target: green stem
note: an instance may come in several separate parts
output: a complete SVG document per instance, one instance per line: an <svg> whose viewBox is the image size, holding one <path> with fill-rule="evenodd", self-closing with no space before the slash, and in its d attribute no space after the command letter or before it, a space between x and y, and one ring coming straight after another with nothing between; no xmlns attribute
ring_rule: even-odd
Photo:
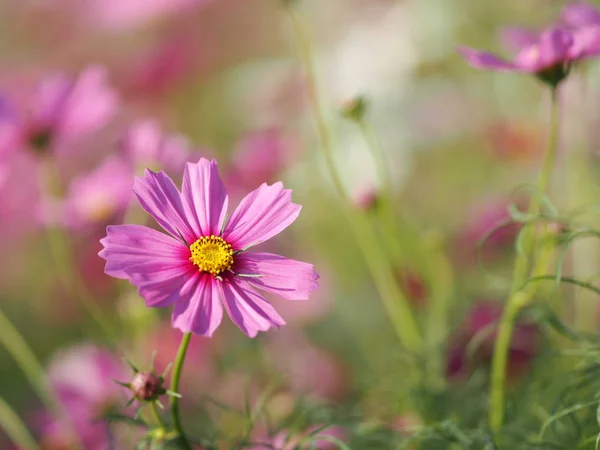
<svg viewBox="0 0 600 450"><path fill-rule="evenodd" d="M523 254L518 254L515 264L511 292L499 324L492 362L491 371L489 424L493 431L498 431L502 426L504 421L505 401L505 386L506 370L512 335L517 317L523 308L530 303L536 290L529 287L519 290L528 277L530 264L535 255L536 230L533 225L529 223L523 231ZM551 90L551 115L548 145L536 190L529 206L528 216L539 216L543 199L549 185L556 157L558 141L559 116L556 87ZM543 250L533 271L534 276L539 275L544 271L553 254L552 250L547 251Z"/></svg>
<svg viewBox="0 0 600 450"><path fill-rule="evenodd" d="M383 149L379 140L375 134L363 118L361 118L356 121L359 128L375 162L378 177L382 180L383 185L381 193L378 197L380 209L380 216L395 258L401 257L402 251L397 238L398 233L398 229L393 209L393 187L388 164Z"/></svg>
<svg viewBox="0 0 600 450"><path fill-rule="evenodd" d="M160 429L166 432L167 428L158 410L158 408L157 403L154 401L150 403L153 414L158 425Z"/></svg>
<svg viewBox="0 0 600 450"><path fill-rule="evenodd" d="M191 337L191 333L185 333L182 338L174 365L170 388L170 391L174 393L179 393L179 384L185 357ZM185 435L180 421L179 404L179 396L171 396L171 408L173 427L179 436L182 444L186 450L191 450L191 446L188 441Z"/></svg>
<svg viewBox="0 0 600 450"><path fill-rule="evenodd" d="M84 282L78 274L73 259L72 249L69 244L69 238L61 228L57 227L53 229L47 228L47 237L50 249L51 255L56 265L56 270L62 284L68 289L77 297L105 335L116 345L118 345L118 340L116 332L87 288ZM62 188L56 166L51 159L45 162L47 180L46 181L48 192L53 195L60 195Z"/></svg>
<svg viewBox="0 0 600 450"><path fill-rule="evenodd" d="M559 106L557 98L557 89L552 87L551 94L551 112L549 128L549 137L543 163L537 185L529 206L527 213L529 217L534 217L540 214L543 199L549 186L556 158L558 146L559 116ZM527 276L535 244L535 229L530 225L525 225L523 240L523 253L517 254L513 276L513 282L511 290L512 295L525 280Z"/></svg>
<svg viewBox="0 0 600 450"><path fill-rule="evenodd" d="M16 413L4 399L0 397L0 427L5 431L8 436L20 449L27 450L39 450L40 448L26 426Z"/></svg>
<svg viewBox="0 0 600 450"><path fill-rule="evenodd" d="M50 386L45 370L23 337L14 326L5 314L0 309L0 341L13 358L40 399L49 411L63 422L72 435L73 439L78 439L75 433L66 413L59 400L55 395Z"/></svg>
<svg viewBox="0 0 600 450"><path fill-rule="evenodd" d="M407 349L413 351L418 351L422 343L422 338L415 318L409 303L399 288L390 266L388 258L381 246L376 232L363 214L351 214L347 209L351 203L345 190L334 160L332 140L324 115L317 86L316 77L310 44L303 31L303 27L292 5L287 5L287 9L298 44L305 72L305 80L310 106L316 126L329 175L338 194L345 204L344 211L355 235L384 306L398 336Z"/></svg>

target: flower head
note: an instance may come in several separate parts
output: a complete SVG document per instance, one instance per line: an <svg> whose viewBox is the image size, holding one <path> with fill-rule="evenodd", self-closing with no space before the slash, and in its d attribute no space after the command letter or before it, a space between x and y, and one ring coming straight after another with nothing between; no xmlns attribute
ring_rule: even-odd
<svg viewBox="0 0 600 450"><path fill-rule="evenodd" d="M116 215L123 212L131 201L132 170L122 158L113 156L106 159L103 163L88 174L79 175L71 184L65 203L65 219L68 226L76 228L85 227L95 223L106 223Z"/></svg>
<svg viewBox="0 0 600 450"><path fill-rule="evenodd" d="M117 94L108 86L106 70L100 66L90 66L82 71L77 77L70 77L64 74L55 74L47 76L41 80L27 105L6 105L0 108L0 144L3 148L0 153L4 152L6 147L13 150L25 147L37 151L44 151L49 148L58 149L96 131L105 125L116 112L118 101Z"/></svg>
<svg viewBox="0 0 600 450"><path fill-rule="evenodd" d="M89 344L84 344L58 353L53 359L48 370L49 377L74 430L67 429L65 424L56 420L48 414L42 414L40 424L43 446L48 444L48 448L70 448L70 432L75 431L84 447L93 450L103 450L108 448L107 441L108 428L106 422L98 419L111 408L122 402L125 398L125 390L114 383L112 378L120 378L126 374L125 367L116 356L105 350Z"/></svg>
<svg viewBox="0 0 600 450"><path fill-rule="evenodd" d="M586 2L574 2L566 5L563 9L561 15L562 22L566 25L573 28L581 28L589 26L595 26L600 25L600 10L596 7Z"/></svg>
<svg viewBox="0 0 600 450"><path fill-rule="evenodd" d="M446 371L448 376L453 378L463 376L473 371L476 366L490 366L498 329L498 323L502 314L502 305L497 303L485 301L479 301L474 304L455 334L451 337L448 351ZM529 366L539 349L539 330L533 323L520 320L517 324L512 338L509 352L508 371L510 376L514 378L523 373Z"/></svg>
<svg viewBox="0 0 600 450"><path fill-rule="evenodd" d="M143 120L135 123L128 129L121 143L121 149L128 160L136 167L163 168L168 171L180 174L191 152L189 143L183 136L175 135L164 135L161 130L160 125L155 120Z"/></svg>
<svg viewBox="0 0 600 450"><path fill-rule="evenodd" d="M306 299L317 286L317 276L312 265L269 253L245 252L249 248L268 240L285 229L298 217L301 207L291 202L291 191L284 189L281 181L271 185L264 184L244 197L229 219L226 220L228 196L219 176L216 161L202 158L197 164L186 163L181 192L164 172L155 173L149 170L134 182L134 192L143 207L168 234L138 225L117 225L107 227L107 236L101 240L104 248L99 254L106 262L105 272L114 277L127 279L138 288L140 295L149 307L164 307L174 305L171 324L183 332L192 332L199 335L211 336L221 322L224 308L234 323L248 336L253 337L259 332L286 324L269 302L253 288L258 288L290 300Z"/></svg>
<svg viewBox="0 0 600 450"><path fill-rule="evenodd" d="M595 53L595 46L600 45L600 28L594 27L584 32L580 32L562 27L552 27L538 34L534 33L521 33L517 36L512 32L512 45L517 52L511 62L488 52L484 52L461 46L458 51L467 61L473 67L486 70L511 71L534 74L544 81L552 85L557 85L568 75L571 65L576 61L591 56Z"/></svg>

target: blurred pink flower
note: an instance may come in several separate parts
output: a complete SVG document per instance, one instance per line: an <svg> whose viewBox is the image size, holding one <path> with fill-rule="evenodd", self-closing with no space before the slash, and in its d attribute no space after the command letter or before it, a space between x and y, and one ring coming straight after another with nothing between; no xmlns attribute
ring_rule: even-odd
<svg viewBox="0 0 600 450"><path fill-rule="evenodd" d="M490 126L486 133L486 138L491 141L493 151L499 157L510 162L537 162L542 153L543 143L543 131L539 124L525 122L521 120L517 121L500 121Z"/></svg>
<svg viewBox="0 0 600 450"><path fill-rule="evenodd" d="M52 384L84 448L91 450L106 450L110 448L108 434L108 423L99 417L115 406L127 402L127 391L112 381L112 379L128 379L130 375L118 358L109 352L91 344L82 344L56 353L49 365L48 374ZM69 448L68 435L65 425L54 420L47 414L42 414L40 419L42 442L50 448Z"/></svg>
<svg viewBox="0 0 600 450"><path fill-rule="evenodd" d="M502 197L490 197L473 205L467 213L467 220L457 239L456 246L460 259L475 261L476 253L479 245L483 245L480 249L482 257L490 257L507 248L512 248L521 226L519 223L512 222L508 211L509 201Z"/></svg>
<svg viewBox="0 0 600 450"><path fill-rule="evenodd" d="M428 296L428 288L422 275L408 267L405 267L396 272L396 274L399 284L410 303L416 309L424 307Z"/></svg>
<svg viewBox="0 0 600 450"><path fill-rule="evenodd" d="M377 208L379 197L379 192L377 188L369 185L364 187L360 189L353 195L352 200L353 204L359 209L363 211L371 211Z"/></svg>
<svg viewBox="0 0 600 450"><path fill-rule="evenodd" d="M289 390L293 393L307 396L321 400L334 400L343 398L348 392L350 381L349 372L340 361L332 354L323 349L313 346L302 334L291 329L277 333L275 338L270 341L267 348L270 359L282 375Z"/></svg>
<svg viewBox="0 0 600 450"><path fill-rule="evenodd" d="M457 329L456 333L451 337L448 350L446 371L448 376L452 378L466 376L478 365L490 366L497 334L498 323L502 315L503 305L497 302L479 301L473 304L462 324ZM509 376L514 379L524 372L538 352L539 346L539 330L534 323L521 320L516 326L512 336L509 354L508 369ZM468 345L473 343L473 354L469 355Z"/></svg>
<svg viewBox="0 0 600 450"><path fill-rule="evenodd" d="M544 81L554 85L558 84L568 73L571 64L576 61L594 56L600 51L600 27L594 27L578 30L572 30L556 27L552 27L543 31L537 36L523 32L518 39L516 30L512 30L512 39L505 36L505 40L511 42L518 50L512 61L508 61L488 52L484 52L461 46L458 51L467 61L473 67L486 70L511 71L535 74Z"/></svg>
<svg viewBox="0 0 600 450"><path fill-rule="evenodd" d="M146 25L150 22L178 15L188 14L192 11L210 2L210 0L87 0L77 0L74 7L86 25L92 28L98 28L109 31L123 32Z"/></svg>
<svg viewBox="0 0 600 450"><path fill-rule="evenodd" d="M290 434L289 431L283 430L271 437L259 437L254 440L257 444L246 447L250 450L308 450L312 449L321 450L331 450L340 448L333 440L327 439L330 437L343 442L347 439L347 430L340 426L330 426L326 427L317 425L313 425L303 432L299 434Z"/></svg>
<svg viewBox="0 0 600 450"><path fill-rule="evenodd" d="M250 188L254 188L264 182L272 182L279 177L282 171L288 167L294 157L295 149L295 144L291 137L280 129L274 128L270 128L250 133L239 141L231 157L232 165L226 176L227 183L234 186L234 190L244 191Z"/></svg>
<svg viewBox="0 0 600 450"><path fill-rule="evenodd" d="M0 157L0 241L6 252L11 244L15 244L22 237L34 230L39 224L40 206L41 176L37 166L32 166L28 158L18 155L5 158ZM7 263L9 258L6 258Z"/></svg>
<svg viewBox="0 0 600 450"><path fill-rule="evenodd" d="M158 122L154 120L141 120L130 126L121 142L121 149L124 155L130 162L134 168L148 168L152 170L163 170L175 174L181 174L185 164L192 155L189 144L186 138L180 135L164 135Z"/></svg>
<svg viewBox="0 0 600 450"><path fill-rule="evenodd" d="M28 100L28 104L19 104L3 107L0 112L0 154L17 151L26 147L35 151L44 151L49 148L54 152L62 152L83 137L97 131L104 126L116 112L118 104L117 94L107 84L107 72L102 66L91 66L83 70L76 78L61 74L48 75L40 81L36 90Z"/></svg>
<svg viewBox="0 0 600 450"><path fill-rule="evenodd" d="M88 227L92 224L102 224L114 219L125 211L132 198L133 172L129 164L122 158L118 156L112 156L107 159L90 173L80 175L71 182L64 204L64 214L65 225L74 228L83 228Z"/></svg>
<svg viewBox="0 0 600 450"><path fill-rule="evenodd" d="M305 300L317 286L317 275L310 264L289 259L274 254L245 252L249 248L272 238L293 223L299 214L301 207L291 202L291 190L285 190L280 182L270 186L265 183L245 197L226 223L228 197L219 176L216 162L202 158L197 164L187 163L185 167L181 194L165 172L155 173L147 170L144 177L135 179L134 191L141 204L169 234L138 225L117 225L107 227L107 236L101 241L105 248L98 254L107 261L105 271L108 275L129 280L137 288L149 307L163 307L175 305L172 316L172 326L186 332L210 337L221 323L224 307L232 320L248 337L255 337L259 331L284 325L284 321L267 300L252 288L257 288L274 293L289 300Z"/></svg>
<svg viewBox="0 0 600 450"><path fill-rule="evenodd" d="M561 15L562 22L566 25L575 29L600 25L600 10L595 6L586 2L573 2L566 5L563 9Z"/></svg>
<svg viewBox="0 0 600 450"><path fill-rule="evenodd" d="M202 67L203 57L203 50L192 40L196 37L188 33L168 37L143 51L133 59L129 58L124 69L124 90L127 96L134 96L141 99L155 101L156 99L163 100L165 96L173 91L187 81Z"/></svg>

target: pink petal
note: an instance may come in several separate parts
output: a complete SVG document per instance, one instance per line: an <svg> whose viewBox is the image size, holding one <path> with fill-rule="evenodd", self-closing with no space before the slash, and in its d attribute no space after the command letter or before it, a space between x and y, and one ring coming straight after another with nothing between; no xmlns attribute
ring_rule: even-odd
<svg viewBox="0 0 600 450"><path fill-rule="evenodd" d="M539 53L538 66L539 69L544 69L566 61L569 59L569 53L574 42L574 37L572 33L566 30L555 28L551 28L541 34L537 51Z"/></svg>
<svg viewBox="0 0 600 450"><path fill-rule="evenodd" d="M108 84L108 72L104 66L89 66L77 77L72 86L63 106L60 130L61 135L73 138L94 132L104 126L113 116L117 111L119 100L117 94Z"/></svg>
<svg viewBox="0 0 600 450"><path fill-rule="evenodd" d="M574 35L575 41L569 52L569 57L572 59L576 59L590 57L600 54L600 26L590 26L575 30Z"/></svg>
<svg viewBox="0 0 600 450"><path fill-rule="evenodd" d="M503 45L509 51L512 53L516 53L526 47L529 47L536 44L539 40L540 32L538 31L520 27L505 27L500 32L499 38Z"/></svg>
<svg viewBox="0 0 600 450"><path fill-rule="evenodd" d="M218 284L221 288L226 310L232 321L247 335L252 338L256 336L259 331L265 331L274 326L279 327L286 324L285 322L266 299L254 291L249 284L238 278L231 277Z"/></svg>
<svg viewBox="0 0 600 450"><path fill-rule="evenodd" d="M262 275L259 277L252 277L247 279L249 283L263 290L274 293L289 300L307 300L310 293L318 287L318 275L313 269L313 265L268 253L240 253L235 258L234 272L242 274Z"/></svg>
<svg viewBox="0 0 600 450"><path fill-rule="evenodd" d="M227 212L228 198L227 193L219 176L216 159L211 161L202 157L198 163L187 163L184 172L182 187L182 200L189 222L198 236L219 235Z"/></svg>
<svg viewBox="0 0 600 450"><path fill-rule="evenodd" d="M591 4L584 2L574 2L566 5L561 13L561 17L565 24L574 28L578 28L593 25L600 25L600 10Z"/></svg>
<svg viewBox="0 0 600 450"><path fill-rule="evenodd" d="M151 215L161 226L164 229L174 237L182 237L188 245L196 241L197 237L187 220L182 202L180 193L171 179L162 171L156 173L146 169L144 177L136 177L133 189L143 209Z"/></svg>
<svg viewBox="0 0 600 450"><path fill-rule="evenodd" d="M464 57L468 64L475 68L486 70L491 70L506 71L517 70L517 67L512 63L504 60L491 53L487 52L478 51L474 49L465 47L460 47L456 50Z"/></svg>
<svg viewBox="0 0 600 450"><path fill-rule="evenodd" d="M221 323L223 312L221 294L216 281L212 275L202 274L198 271L192 295L178 302L175 306L172 315L172 323L174 328L177 328L184 333L192 332L197 335L210 337Z"/></svg>
<svg viewBox="0 0 600 450"><path fill-rule="evenodd" d="M105 272L109 275L119 278L127 279L139 289L140 294L148 306L157 307L167 306L175 302L185 294L184 285L194 273L194 266L189 263L189 249L177 240L155 230L140 225L116 225L107 227L107 236L100 241L105 248L98 255L106 260Z"/></svg>
<svg viewBox="0 0 600 450"><path fill-rule="evenodd" d="M291 203L291 190L284 189L281 181L269 186L265 183L244 197L232 215L226 226L223 237L236 250L241 250L265 241L278 234L291 224L298 216L302 206Z"/></svg>

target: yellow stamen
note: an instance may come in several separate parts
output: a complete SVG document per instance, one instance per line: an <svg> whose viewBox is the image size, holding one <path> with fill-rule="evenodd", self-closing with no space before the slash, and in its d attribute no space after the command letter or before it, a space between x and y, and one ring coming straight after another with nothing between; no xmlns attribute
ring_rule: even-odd
<svg viewBox="0 0 600 450"><path fill-rule="evenodd" d="M211 273L216 276L232 267L234 261L233 256L233 250L230 244L218 236L210 235L212 236L203 237L194 242L190 247L191 255L189 259L198 267L200 271Z"/></svg>

